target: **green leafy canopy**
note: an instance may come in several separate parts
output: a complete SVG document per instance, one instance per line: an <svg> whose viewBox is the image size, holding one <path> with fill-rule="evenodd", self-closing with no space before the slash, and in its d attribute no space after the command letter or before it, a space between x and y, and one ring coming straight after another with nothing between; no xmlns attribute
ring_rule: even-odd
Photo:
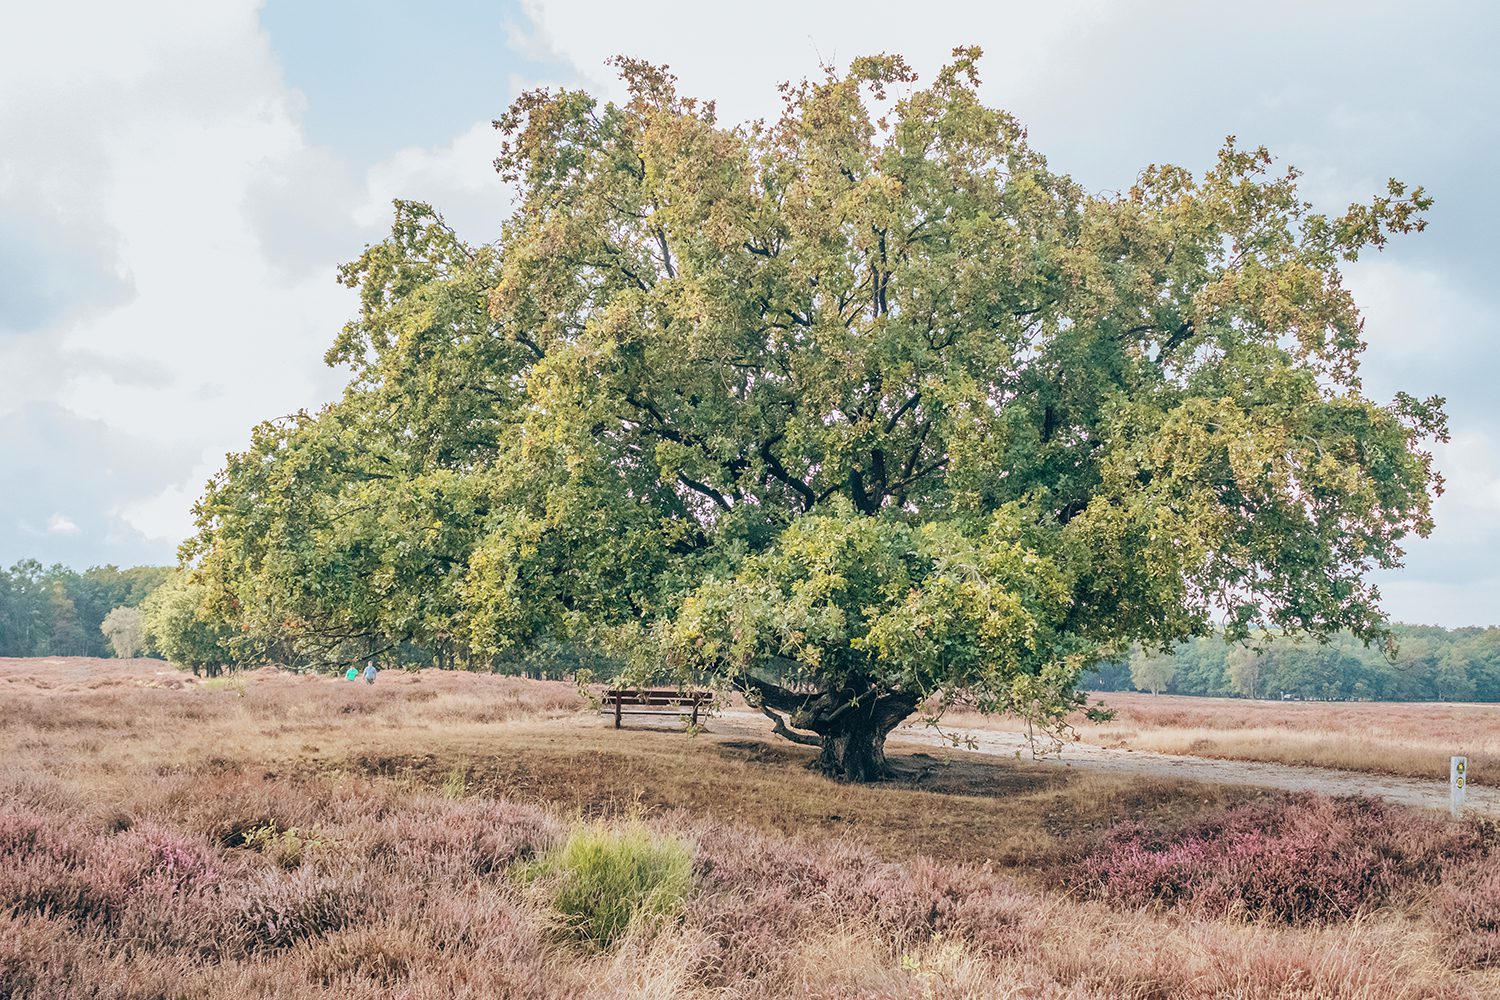
<svg viewBox="0 0 1500 1000"><path fill-rule="evenodd" d="M394 233L342 272L361 293L361 312L328 354L355 375L344 398L324 412L266 427L211 485L199 509L200 533L185 550L242 634L322 648L418 642L478 659L561 634L614 642L640 665L725 677L748 688L787 735L821 743L829 771L857 779L881 773L883 733L932 695L1055 722L1086 665L1135 643L1163 646L1223 624L1233 638L1258 630L1381 639L1386 626L1369 570L1399 565L1404 537L1428 532L1439 482L1425 443L1446 433L1440 399L1367 400L1359 387L1360 315L1338 269L1391 235L1422 228L1428 196L1393 181L1384 194L1337 217L1314 212L1266 151L1228 142L1205 174L1151 165L1128 192L1096 196L1050 168L1013 118L979 99L976 49L961 49L925 88L899 56L871 57L784 90L779 118L726 128L711 104L682 96L666 68L617 59L630 99L615 105L578 91L529 91L501 117L498 168L520 197L493 246L465 247L427 206L399 203Z"/></svg>

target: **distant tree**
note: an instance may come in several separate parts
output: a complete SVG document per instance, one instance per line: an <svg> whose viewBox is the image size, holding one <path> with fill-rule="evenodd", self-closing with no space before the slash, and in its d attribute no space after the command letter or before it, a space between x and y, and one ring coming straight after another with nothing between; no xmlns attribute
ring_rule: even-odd
<svg viewBox="0 0 1500 1000"><path fill-rule="evenodd" d="M1154 696L1170 686L1177 672L1178 662L1172 653L1158 650L1141 650L1131 657L1130 671L1132 684L1138 689L1147 690Z"/></svg>
<svg viewBox="0 0 1500 1000"><path fill-rule="evenodd" d="M45 653L51 635L50 582L42 565L34 560L21 560L7 571L0 569L0 656L28 657Z"/></svg>
<svg viewBox="0 0 1500 1000"><path fill-rule="evenodd" d="M1226 664L1226 670L1229 681L1235 692L1245 697L1253 699L1260 697L1262 692L1262 679L1267 663L1265 654L1252 648L1237 647L1230 651Z"/></svg>
<svg viewBox="0 0 1500 1000"><path fill-rule="evenodd" d="M1475 697L1488 701L1500 701L1500 628L1491 628L1466 636L1462 644L1460 654L1467 665L1467 672L1475 685Z"/></svg>
<svg viewBox="0 0 1500 1000"><path fill-rule="evenodd" d="M1479 686L1470 672L1469 664L1459 651L1453 650L1446 653L1436 665L1433 676L1435 694L1438 699L1449 701L1463 701L1474 700Z"/></svg>
<svg viewBox="0 0 1500 1000"><path fill-rule="evenodd" d="M145 634L140 609L132 607L120 606L110 611L101 624L101 631L109 641L116 657L131 658L140 655L145 647Z"/></svg>
<svg viewBox="0 0 1500 1000"><path fill-rule="evenodd" d="M1180 645L1176 651L1177 670L1173 680L1173 690L1178 693L1187 693L1214 696L1225 696L1233 693L1224 669L1229 649L1219 636L1193 638Z"/></svg>
<svg viewBox="0 0 1500 1000"><path fill-rule="evenodd" d="M80 626L86 634L84 654L101 656L108 655L110 651L101 629L102 622L109 611L117 607L138 607L148 594L165 579L170 570L160 567L136 567L122 570L112 565L92 567L80 573L57 566L51 571L63 584L77 611Z"/></svg>
<svg viewBox="0 0 1500 1000"><path fill-rule="evenodd" d="M76 607L63 580L55 578L51 583L48 592L48 611L50 622L50 634L47 641L47 651L53 655L70 656L92 655L94 646L81 620Z"/></svg>
<svg viewBox="0 0 1500 1000"><path fill-rule="evenodd" d="M1304 698L1333 698L1339 695L1343 664L1343 658L1337 649L1325 644L1288 642L1276 645L1269 661L1270 675L1267 687Z"/></svg>
<svg viewBox="0 0 1500 1000"><path fill-rule="evenodd" d="M233 634L211 610L207 588L187 571L179 571L171 576L146 598L141 607L141 618L145 640L148 648L164 656L176 665L190 669L196 676L202 672L214 677L234 662L230 644Z"/></svg>
<svg viewBox="0 0 1500 1000"><path fill-rule="evenodd" d="M1132 688L1129 658L1107 660L1097 664L1084 674L1081 684L1085 689L1106 691L1125 690Z"/></svg>

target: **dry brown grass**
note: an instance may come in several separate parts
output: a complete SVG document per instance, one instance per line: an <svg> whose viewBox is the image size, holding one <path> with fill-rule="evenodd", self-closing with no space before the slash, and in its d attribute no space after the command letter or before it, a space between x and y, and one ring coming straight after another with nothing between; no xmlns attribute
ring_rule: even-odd
<svg viewBox="0 0 1500 1000"><path fill-rule="evenodd" d="M459 781L467 791L591 817L676 811L775 833L849 837L892 859L919 853L946 859L997 863L1033 877L1061 848L1128 817L1153 822L1185 820L1260 794L1250 790L1163 780L1127 779L959 752L892 754L904 780L877 790L831 783L808 767L815 751L787 743L705 732L692 736L642 725L615 731L570 684L441 671L382 672L375 686L265 668L218 680L196 680L157 661L0 661L0 690L12 694L0 733L18 753L44 751L87 787L141 773L305 779L381 777L415 789L438 790Z"/></svg>
<svg viewBox="0 0 1500 1000"><path fill-rule="evenodd" d="M1477 774L1500 772L1500 705L1459 703L1280 702L1116 692L1090 694L1090 703L1101 701L1118 712L1116 719L1104 724L1089 723L1080 714L1071 721L1082 740L1104 746L1236 760L1259 761L1446 780L1450 755L1467 755ZM944 724L957 729L1007 728L1005 721L954 711Z"/></svg>
<svg viewBox="0 0 1500 1000"><path fill-rule="evenodd" d="M0 990L15 997L654 997L684 1000L766 997L1362 998L1488 997L1500 989L1494 972L1449 960L1450 928L1426 905L1423 889L1335 928L1244 923L1166 909L1125 911L1057 889L1065 857L1126 816L1172 827L1213 816L1256 793L1173 783L1132 781L961 755L949 766L915 753L898 760L909 780L874 789L833 785L802 767L804 750L734 737L609 728L567 686L476 675L383 673L375 687L263 670L220 683L196 683L155 663L0 663L0 854ZM551 846L575 817L630 814L696 845L695 885L680 916L600 953L581 949L555 934L545 905L508 874L510 864Z"/></svg>

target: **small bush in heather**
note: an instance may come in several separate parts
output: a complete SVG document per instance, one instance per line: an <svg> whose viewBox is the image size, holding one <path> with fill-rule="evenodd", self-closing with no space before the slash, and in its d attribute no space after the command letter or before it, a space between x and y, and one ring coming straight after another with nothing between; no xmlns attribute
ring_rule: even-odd
<svg viewBox="0 0 1500 1000"><path fill-rule="evenodd" d="M442 794L447 798L455 800L462 800L467 794L468 769L463 766L455 764L450 770L442 785Z"/></svg>
<svg viewBox="0 0 1500 1000"><path fill-rule="evenodd" d="M558 842L561 826L552 816L533 806L502 801L451 801L433 797L359 826L347 838L349 845L370 857L423 871L427 875L445 874L456 877L494 874L545 852Z"/></svg>
<svg viewBox="0 0 1500 1000"><path fill-rule="evenodd" d="M247 951L276 950L347 927L368 915L371 909L369 894L360 880L319 875L307 867L288 874L273 872L264 873L249 884L231 916Z"/></svg>
<svg viewBox="0 0 1500 1000"><path fill-rule="evenodd" d="M1267 805L1244 806L1228 811L1223 817L1174 831L1156 831L1134 823L1113 829L1082 861L1073 880L1088 893L1126 905L1182 905L1213 914L1266 918L1293 924L1342 920L1376 907L1407 888L1436 882L1451 862L1482 856L1485 847L1472 828L1452 826L1369 799L1299 795L1283 797Z"/></svg>
<svg viewBox="0 0 1500 1000"><path fill-rule="evenodd" d="M38 814L22 807L0 807L0 857L28 854L45 841L49 826L48 821Z"/></svg>
<svg viewBox="0 0 1500 1000"><path fill-rule="evenodd" d="M572 934L598 947L608 946L638 922L678 913L691 885L693 850L684 842L674 837L653 834L643 827L635 824L618 831L599 823L576 827L561 846L518 873L522 879L540 885Z"/></svg>
<svg viewBox="0 0 1500 1000"><path fill-rule="evenodd" d="M241 846L262 853L281 868L290 869L297 867L306 858L312 856L326 847L327 843L317 830L300 830L296 826L282 829L271 822L249 828L241 835Z"/></svg>
<svg viewBox="0 0 1500 1000"><path fill-rule="evenodd" d="M1448 941L1448 951L1457 967L1500 966L1500 869L1475 867L1463 875L1444 882L1435 899L1435 916Z"/></svg>

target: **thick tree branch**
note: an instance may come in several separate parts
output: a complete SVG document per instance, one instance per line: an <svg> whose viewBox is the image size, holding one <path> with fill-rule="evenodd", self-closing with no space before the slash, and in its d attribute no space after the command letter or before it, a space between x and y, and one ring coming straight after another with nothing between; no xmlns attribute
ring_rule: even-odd
<svg viewBox="0 0 1500 1000"><path fill-rule="evenodd" d="M908 398L888 419L884 427L885 433L891 433L904 415L921 400L922 393L918 391Z"/></svg>
<svg viewBox="0 0 1500 1000"><path fill-rule="evenodd" d="M680 472L675 476L679 482L698 493L710 499L716 504L726 511L732 509L732 505L721 492L708 485L693 479Z"/></svg>
<svg viewBox="0 0 1500 1000"><path fill-rule="evenodd" d="M784 717L767 705L762 701L758 706L761 712L773 722L773 730L776 734L801 745L816 747L821 747L822 741L819 737L798 732L789 728Z"/></svg>
<svg viewBox="0 0 1500 1000"><path fill-rule="evenodd" d="M659 227L654 230L655 236L662 254L663 262L666 271L669 278L676 278L676 272L664 229Z"/></svg>
<svg viewBox="0 0 1500 1000"><path fill-rule="evenodd" d="M535 356L539 360L545 358L545 352L535 340L524 334L515 334L511 336L515 342L526 349Z"/></svg>
<svg viewBox="0 0 1500 1000"><path fill-rule="evenodd" d="M759 453L772 476L795 491L802 501L804 511L813 509L817 498L805 481L790 474L775 455L772 448L776 441L780 439L780 434L762 443Z"/></svg>
<svg viewBox="0 0 1500 1000"><path fill-rule="evenodd" d="M811 694L798 694L778 685L758 678L749 673L741 673L734 682L743 688L748 694L753 693L761 703L788 714L793 714L802 710L815 695Z"/></svg>
<svg viewBox="0 0 1500 1000"><path fill-rule="evenodd" d="M1159 361L1165 358L1170 352L1174 350L1193 335L1195 330L1192 320L1183 322L1169 337L1161 346L1157 356Z"/></svg>
<svg viewBox="0 0 1500 1000"><path fill-rule="evenodd" d="M891 485L890 494L900 503L904 504L908 488L927 476L945 467L949 461L949 456L943 456Z"/></svg>

